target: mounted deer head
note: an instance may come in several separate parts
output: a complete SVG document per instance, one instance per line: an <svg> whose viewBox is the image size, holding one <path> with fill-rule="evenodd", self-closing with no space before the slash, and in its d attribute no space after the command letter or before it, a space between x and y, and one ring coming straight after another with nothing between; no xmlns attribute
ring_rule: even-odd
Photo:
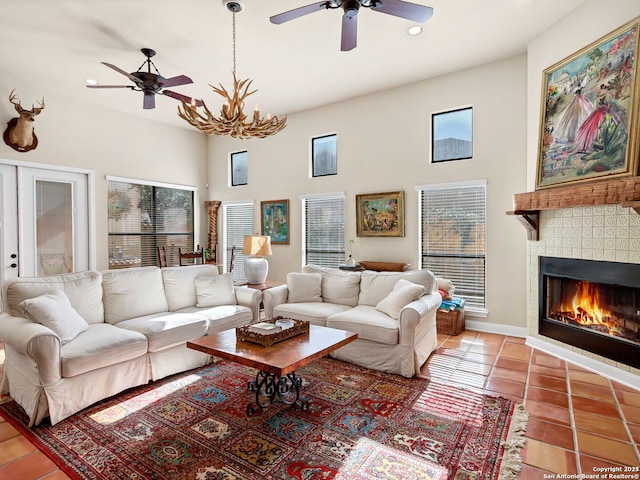
<svg viewBox="0 0 640 480"><path fill-rule="evenodd" d="M14 106L20 117L10 119L3 136L6 144L18 151L24 152L37 148L38 141L34 131L34 127L35 117L41 113L45 106L43 97L39 107L32 106L30 110L23 109L19 101L13 89L9 97L10 101Z"/></svg>

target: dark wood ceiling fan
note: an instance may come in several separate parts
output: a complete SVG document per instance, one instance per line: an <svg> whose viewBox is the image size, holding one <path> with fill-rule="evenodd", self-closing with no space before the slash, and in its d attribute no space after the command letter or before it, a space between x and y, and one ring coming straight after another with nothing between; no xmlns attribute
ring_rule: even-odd
<svg viewBox="0 0 640 480"><path fill-rule="evenodd" d="M339 0L329 1L325 0L298 8L270 17L270 21L275 24L280 24L320 10L341 8L343 11L341 41L341 51L349 51L357 46L357 16L360 8L369 8L373 11L391 15L422 23L428 20L433 15L433 8L408 2L403 0Z"/></svg>

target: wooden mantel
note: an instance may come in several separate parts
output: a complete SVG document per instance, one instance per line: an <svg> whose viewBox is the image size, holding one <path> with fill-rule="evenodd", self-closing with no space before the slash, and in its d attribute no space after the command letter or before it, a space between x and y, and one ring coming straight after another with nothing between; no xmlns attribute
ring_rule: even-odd
<svg viewBox="0 0 640 480"><path fill-rule="evenodd" d="M516 215L521 222L526 227L529 240L538 240L539 220L539 211L544 210L549 210L575 207L619 204L624 208L632 208L640 215L640 176L631 176L626 178L611 180L603 180L566 187L557 187L514 195L514 210L505 212L509 215Z"/></svg>

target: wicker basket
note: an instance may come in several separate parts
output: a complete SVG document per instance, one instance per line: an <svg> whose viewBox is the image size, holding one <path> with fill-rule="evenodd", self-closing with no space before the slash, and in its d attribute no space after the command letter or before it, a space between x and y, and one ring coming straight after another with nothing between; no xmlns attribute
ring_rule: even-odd
<svg viewBox="0 0 640 480"><path fill-rule="evenodd" d="M447 335L457 335L465 330L465 312L463 307L462 309L449 311L443 310L438 310L436 314L437 333Z"/></svg>

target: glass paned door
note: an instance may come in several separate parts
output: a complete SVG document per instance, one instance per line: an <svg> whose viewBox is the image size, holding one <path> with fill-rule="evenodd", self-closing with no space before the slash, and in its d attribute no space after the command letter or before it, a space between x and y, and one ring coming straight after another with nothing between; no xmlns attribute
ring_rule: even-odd
<svg viewBox="0 0 640 480"><path fill-rule="evenodd" d="M73 198L72 183L42 180L36 180L36 224L35 235L36 239L37 275L39 276L70 273L74 264L73 207Z"/></svg>

